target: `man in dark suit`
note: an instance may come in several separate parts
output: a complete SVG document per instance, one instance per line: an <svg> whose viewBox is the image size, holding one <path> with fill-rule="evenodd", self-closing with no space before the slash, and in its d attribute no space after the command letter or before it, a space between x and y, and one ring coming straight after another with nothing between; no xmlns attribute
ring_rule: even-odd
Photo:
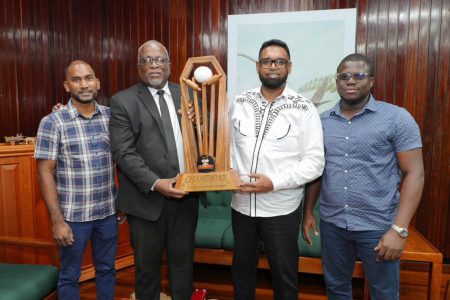
<svg viewBox="0 0 450 300"><path fill-rule="evenodd" d="M137 300L155 300L160 298L160 267L163 250L167 250L169 270L170 288L172 299L190 299L193 289L193 261L194 241L198 210L198 200L195 194L189 194L174 188L177 174L184 170L181 128L179 116L176 111L180 108L180 85L169 82L170 64L167 49L159 42L152 40L144 43L138 50L138 70L141 82L113 96L111 102L110 134L113 157L118 166L120 183L117 205L117 209L127 213L130 227L130 238L134 253L136 272L135 288Z"/></svg>

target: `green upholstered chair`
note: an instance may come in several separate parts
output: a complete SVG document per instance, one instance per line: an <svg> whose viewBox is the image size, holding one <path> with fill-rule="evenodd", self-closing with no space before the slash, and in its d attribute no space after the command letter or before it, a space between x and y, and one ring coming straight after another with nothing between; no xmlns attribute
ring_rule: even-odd
<svg viewBox="0 0 450 300"><path fill-rule="evenodd" d="M0 263L0 299L17 300L29 300L52 299L57 299L56 293L58 274L58 267L51 265L25 264L19 263ZM46 248L51 248L54 256L57 257L57 250L56 246L53 242L49 242L45 240L30 238L24 238L5 236L0 236L0 247L6 246L12 249L19 247Z"/></svg>
<svg viewBox="0 0 450 300"><path fill-rule="evenodd" d="M208 206L206 209L201 205L199 209L199 216L195 239L196 247L203 248L221 249L232 250L234 247L234 242L231 224L231 192L207 192ZM303 239L300 233L298 241L300 256L315 257L320 257L321 253L320 238L315 236L312 233L313 246L309 246ZM314 210L314 212L317 221L319 222L319 207L317 204Z"/></svg>
<svg viewBox="0 0 450 300"><path fill-rule="evenodd" d="M229 229L231 230L231 209L230 205L231 201L231 192L208 192L207 197L208 205L205 209L201 204L199 210L199 215L195 237L195 241L196 247L205 248L219 249L223 248L224 233Z"/></svg>
<svg viewBox="0 0 450 300"><path fill-rule="evenodd" d="M56 285L58 277L58 270L55 266L47 265L15 264L8 264L0 263L0 299L16 300L35 300L43 299L56 290Z"/></svg>

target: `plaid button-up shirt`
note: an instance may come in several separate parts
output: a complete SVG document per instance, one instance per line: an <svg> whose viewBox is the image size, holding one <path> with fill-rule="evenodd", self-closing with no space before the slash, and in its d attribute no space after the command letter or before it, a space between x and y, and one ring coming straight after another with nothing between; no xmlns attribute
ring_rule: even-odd
<svg viewBox="0 0 450 300"><path fill-rule="evenodd" d="M324 137L326 166L322 178L322 187L320 197L320 214L322 219L339 227L353 231L374 230L384 230L390 227L397 213L400 199L399 188L402 176L397 159L397 153L422 147L419 127L411 115L404 109L388 103L375 100L372 95L364 110L348 121L341 113L339 102L333 108L321 114Z"/></svg>
<svg viewBox="0 0 450 300"><path fill-rule="evenodd" d="M114 203L116 195L116 191L114 179L114 168L110 148L108 127L110 116L110 108L96 104L95 112L91 118L87 118L79 114L70 100L68 105L61 109L48 115L41 120L37 135L37 140L34 158L39 159L57 161L55 175L56 184L60 202L60 205L65 221L82 222L105 218L115 213Z"/></svg>

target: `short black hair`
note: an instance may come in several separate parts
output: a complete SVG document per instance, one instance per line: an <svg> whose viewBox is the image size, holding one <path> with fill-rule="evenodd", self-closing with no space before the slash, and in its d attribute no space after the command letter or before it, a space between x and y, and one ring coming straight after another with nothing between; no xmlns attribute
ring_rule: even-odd
<svg viewBox="0 0 450 300"><path fill-rule="evenodd" d="M85 61L80 59L76 59L72 61L67 66L64 71L65 73L65 78L67 79L68 74L69 70L69 69L72 65L79 64L84 64L90 67L94 73L94 77L95 75L95 73L92 67L92 66Z"/></svg>
<svg viewBox="0 0 450 300"><path fill-rule="evenodd" d="M290 60L290 52L288 47L286 43L278 39L270 39L272 40L265 41L260 48L258 58L260 58L262 51L266 48L271 46L275 46L282 47L287 52L289 60Z"/></svg>
<svg viewBox="0 0 450 300"><path fill-rule="evenodd" d="M372 76L374 75L374 67L372 61L366 56L362 54L357 53L353 53L353 54L348 55L344 58L342 60L339 64L337 68L337 72L339 72L340 67L345 63L351 61L359 61L364 63L368 67L369 75Z"/></svg>

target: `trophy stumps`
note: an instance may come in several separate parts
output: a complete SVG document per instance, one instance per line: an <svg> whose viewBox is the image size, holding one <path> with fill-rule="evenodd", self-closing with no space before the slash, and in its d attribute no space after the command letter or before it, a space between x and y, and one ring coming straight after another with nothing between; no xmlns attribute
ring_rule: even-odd
<svg viewBox="0 0 450 300"><path fill-rule="evenodd" d="M233 190L238 188L239 177L229 169L230 155L228 109L226 90L226 76L215 56L191 57L187 62L180 77L180 83L182 98L181 109L182 113L181 124L182 128L185 169L185 173L179 175L175 188L188 192L220 190ZM195 123L188 118L189 105L192 101L195 114ZM194 77L190 77L195 66L197 67L194 73Z"/></svg>

